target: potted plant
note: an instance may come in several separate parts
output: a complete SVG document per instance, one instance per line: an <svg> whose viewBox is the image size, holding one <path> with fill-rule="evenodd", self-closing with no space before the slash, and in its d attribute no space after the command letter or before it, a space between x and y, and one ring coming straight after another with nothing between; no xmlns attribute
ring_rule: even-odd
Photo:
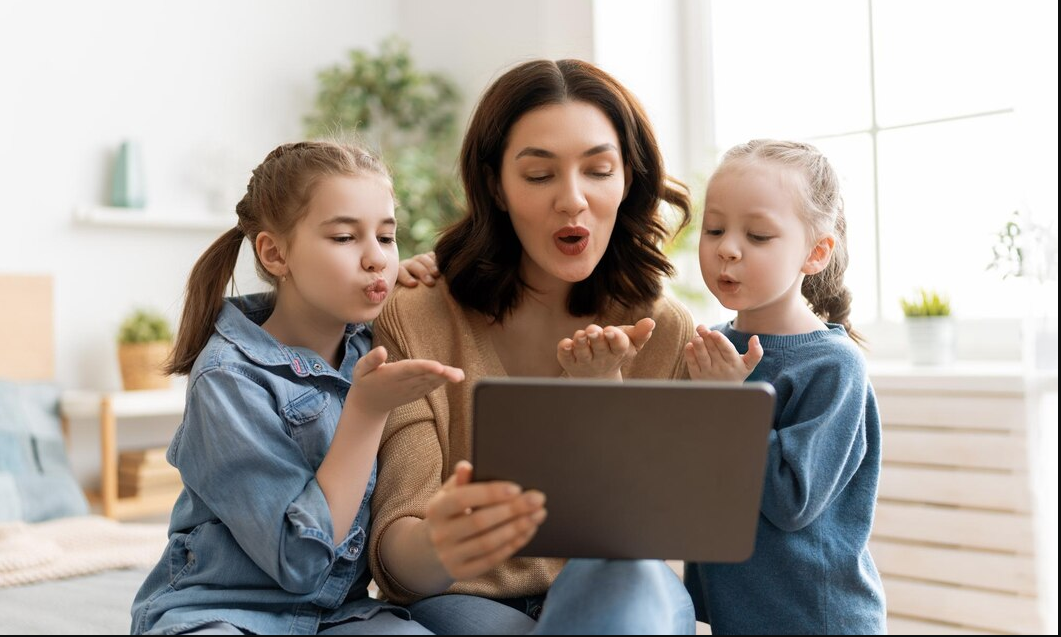
<svg viewBox="0 0 1061 637"><path fill-rule="evenodd" d="M899 299L906 320L911 361L917 365L942 365L951 363L954 358L954 333L949 300L935 291L922 288L918 290L910 297Z"/></svg>
<svg viewBox="0 0 1061 637"><path fill-rule="evenodd" d="M139 309L130 314L121 324L118 335L120 367L124 390L158 389L170 387L170 378L162 372L163 365L169 355L172 343L172 333L166 318L160 314L149 310Z"/></svg>
<svg viewBox="0 0 1061 637"><path fill-rule="evenodd" d="M340 137L351 132L380 154L391 170L397 202L398 244L405 256L432 250L439 229L460 217L462 203L456 171L459 94L454 82L439 74L423 72L415 67L405 43L393 37L382 42L378 56L363 50L351 50L347 62L319 71L319 89L314 110L305 120L307 137Z"/></svg>
<svg viewBox="0 0 1061 637"><path fill-rule="evenodd" d="M1040 224L1027 212L1017 210L1012 212L1002 228L997 232L991 261L986 269L1000 272L1003 280L1013 279L1022 284L1027 298L1021 325L1022 341L1021 359L1031 367L1039 369L1057 369L1058 331L1057 305L1058 253L1056 219L1049 221L1048 225Z"/></svg>

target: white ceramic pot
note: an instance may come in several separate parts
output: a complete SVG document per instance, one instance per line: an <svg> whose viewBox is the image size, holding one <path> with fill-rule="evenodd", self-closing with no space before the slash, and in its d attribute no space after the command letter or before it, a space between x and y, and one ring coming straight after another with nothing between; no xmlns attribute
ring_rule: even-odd
<svg viewBox="0 0 1061 637"><path fill-rule="evenodd" d="M916 365L946 365L952 363L954 359L955 343L953 322L950 316L930 316L928 317L907 317L906 320L911 361Z"/></svg>

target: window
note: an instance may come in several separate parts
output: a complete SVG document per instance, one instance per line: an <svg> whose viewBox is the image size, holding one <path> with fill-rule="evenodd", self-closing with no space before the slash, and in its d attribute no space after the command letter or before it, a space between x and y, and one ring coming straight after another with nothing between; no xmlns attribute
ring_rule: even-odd
<svg viewBox="0 0 1061 637"><path fill-rule="evenodd" d="M956 312L966 319L1013 318L1022 314L1021 288L987 270L995 238L1013 210L1021 209L1056 223L1057 181L1030 183L1029 174L1045 175L1039 164L1057 161L1056 4L989 1L972 3L931 0L818 0L794 3L781 0L712 0L703 18L708 51L709 153L716 160L730 146L757 137L803 139L823 149L842 175L848 221L851 262L847 281L855 296L854 322L900 318L898 298L917 287L935 287L950 294ZM1043 202L1029 194L1030 189L1048 189L1043 211L1030 208ZM1047 32L1047 41L1033 40L1036 28Z"/></svg>

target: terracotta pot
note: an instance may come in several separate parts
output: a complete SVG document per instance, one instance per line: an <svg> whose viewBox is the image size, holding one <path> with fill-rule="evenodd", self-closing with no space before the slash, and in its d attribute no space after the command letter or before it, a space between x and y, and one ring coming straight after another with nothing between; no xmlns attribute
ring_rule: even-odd
<svg viewBox="0 0 1061 637"><path fill-rule="evenodd" d="M171 350L172 344L166 341L158 342L123 344L119 344L119 360L124 390L162 389L167 388L171 385L171 378L162 372L162 367Z"/></svg>

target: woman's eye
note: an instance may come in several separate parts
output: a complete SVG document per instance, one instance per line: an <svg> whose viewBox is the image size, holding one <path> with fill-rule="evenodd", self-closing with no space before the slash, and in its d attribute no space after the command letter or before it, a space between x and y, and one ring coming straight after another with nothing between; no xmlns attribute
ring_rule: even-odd
<svg viewBox="0 0 1061 637"><path fill-rule="evenodd" d="M723 232L721 229L705 229L704 234L712 236L721 236Z"/></svg>
<svg viewBox="0 0 1061 637"><path fill-rule="evenodd" d="M350 235L343 235L339 236L332 237L333 241L340 244L344 244L354 240L354 237Z"/></svg>
<svg viewBox="0 0 1061 637"><path fill-rule="evenodd" d="M525 177L526 181L533 183L542 183L548 180L552 176L548 175L529 175Z"/></svg>
<svg viewBox="0 0 1061 637"><path fill-rule="evenodd" d="M589 174L598 179L606 179L611 177L615 174L614 171L594 171Z"/></svg>

